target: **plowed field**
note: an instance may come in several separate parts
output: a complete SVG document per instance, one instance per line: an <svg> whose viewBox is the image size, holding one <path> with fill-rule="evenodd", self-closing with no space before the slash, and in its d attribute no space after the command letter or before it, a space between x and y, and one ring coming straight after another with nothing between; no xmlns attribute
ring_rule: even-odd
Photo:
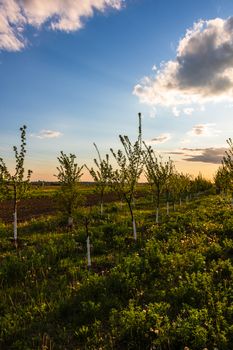
<svg viewBox="0 0 233 350"><path fill-rule="evenodd" d="M45 215L51 215L55 214L58 210L58 205L55 199L51 197L42 197L38 198L29 198L21 200L18 205L18 222L22 222L25 221ZM0 203L0 219L5 223L9 223L13 221L13 200L8 200ZM94 205L98 204L99 200L98 195L94 194L89 194L86 198L84 206ZM117 198L111 193L107 193L104 200L106 202L111 202Z"/></svg>

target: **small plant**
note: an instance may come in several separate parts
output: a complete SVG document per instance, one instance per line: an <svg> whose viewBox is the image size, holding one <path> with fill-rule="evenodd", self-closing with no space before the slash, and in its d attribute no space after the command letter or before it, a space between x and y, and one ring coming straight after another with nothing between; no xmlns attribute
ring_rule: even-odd
<svg viewBox="0 0 233 350"><path fill-rule="evenodd" d="M168 161L164 162L161 157L159 158L155 153L151 146L148 146L144 143L146 149L144 152L144 160L146 168L146 177L156 197L156 222L159 223L159 215L161 196L165 189L169 179L171 177L174 168L173 163L170 159Z"/></svg>
<svg viewBox="0 0 233 350"><path fill-rule="evenodd" d="M232 193L232 203L233 201L233 163L233 142L231 138L230 137L227 141L228 145L229 145L229 149L225 152L226 154L223 158L222 163L225 170L224 170L228 179L228 187Z"/></svg>
<svg viewBox="0 0 233 350"><path fill-rule="evenodd" d="M110 180L112 171L112 167L110 163L109 162L109 156L107 153L105 159L102 159L98 148L94 142L94 146L97 152L98 158L98 159L94 158L94 162L97 168L96 171L93 167L90 169L86 166L96 185L96 190L100 197L100 211L101 215L103 214L104 194L106 191L109 185Z"/></svg>
<svg viewBox="0 0 233 350"><path fill-rule="evenodd" d="M29 185L32 172L31 170L28 170L26 178L25 177L25 170L24 166L26 150L26 125L20 128L21 135L21 139L20 152L16 146L14 146L13 149L15 156L15 163L16 161L15 170L15 174L11 175L3 159L4 158L0 158L0 182L1 198L13 198L13 212L14 240L17 245L18 234L17 236L17 208L19 203L21 199L25 196L29 189Z"/></svg>
<svg viewBox="0 0 233 350"><path fill-rule="evenodd" d="M119 136L121 142L124 148L124 151L120 150L116 152L110 149L117 163L118 167L115 171L112 171L111 178L111 185L115 192L118 194L119 198L124 200L127 204L130 212L133 228L135 242L137 239L136 223L133 211L133 201L135 193L136 184L143 170L142 146L141 131L141 115L139 112L139 132L137 141L133 145L127 136Z"/></svg>
<svg viewBox="0 0 233 350"><path fill-rule="evenodd" d="M68 227L72 228L73 224L73 215L75 211L79 205L81 200L79 192L78 184L82 175L83 166L79 167L77 163L75 163L76 156L73 154L67 155L61 150L61 155L57 158L60 164L57 168L58 172L58 175L55 175L58 179L61 185L61 190L59 194L60 203L68 219Z"/></svg>

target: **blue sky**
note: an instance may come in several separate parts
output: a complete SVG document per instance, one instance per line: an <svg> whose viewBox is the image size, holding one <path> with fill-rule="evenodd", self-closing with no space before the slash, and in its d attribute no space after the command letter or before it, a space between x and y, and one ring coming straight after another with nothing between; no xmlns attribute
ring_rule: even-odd
<svg viewBox="0 0 233 350"><path fill-rule="evenodd" d="M93 142L97 144L102 154L109 153L109 148L119 148L118 134L126 134L132 139L137 137L137 113L143 112L143 138L166 157L170 155L178 170L196 175L199 171L209 177L217 168L233 126L232 116L233 108L233 23L233 3L229 0L182 1L138 0L91 0L85 1L49 0L0 0L0 7L0 154L11 168L14 163L12 146L19 144L19 126L27 124L27 166L33 170L33 179L55 179L58 152L75 153L80 164L86 163L91 166L96 155Z"/></svg>

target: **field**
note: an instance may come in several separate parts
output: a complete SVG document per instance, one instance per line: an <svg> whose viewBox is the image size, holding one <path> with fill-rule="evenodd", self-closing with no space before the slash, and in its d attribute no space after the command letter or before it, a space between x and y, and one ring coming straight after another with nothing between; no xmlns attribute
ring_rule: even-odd
<svg viewBox="0 0 233 350"><path fill-rule="evenodd" d="M232 208L229 198L215 195L201 196L181 205L176 204L176 210L167 217L165 207L162 211L162 217L159 224L155 224L155 211L151 196L140 190L134 205L139 240L134 241L129 214L125 204L115 201L111 194L107 196L103 216L99 214L98 199L92 188L83 186L82 192L85 198L84 205L76 214L74 228L68 230L62 214L58 210L56 202L56 190L36 192L22 203L19 212L19 242L17 250L12 241L11 202L1 203L0 242L0 349L24 350L51 349L55 350L102 349L153 349L164 350L189 349L195 350L208 349L231 350L233 345L233 221ZM91 268L87 269L86 244L86 234L87 222L91 243Z"/></svg>

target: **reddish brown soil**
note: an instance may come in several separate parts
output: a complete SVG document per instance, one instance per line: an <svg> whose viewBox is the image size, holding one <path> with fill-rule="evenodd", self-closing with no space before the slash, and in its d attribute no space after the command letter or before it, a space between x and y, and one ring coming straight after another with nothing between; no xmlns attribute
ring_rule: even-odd
<svg viewBox="0 0 233 350"><path fill-rule="evenodd" d="M44 197L40 198L29 198L21 200L18 205L18 221L21 222L25 221L45 215L53 215L58 211L58 207L57 203L54 198L48 197ZM9 223L13 221L13 200L7 200L9 201L0 202L0 219L5 223ZM86 199L85 204L87 206L98 204L99 200L99 196L94 194L88 195ZM105 195L104 202L110 202L116 199L113 193L109 193Z"/></svg>
<svg viewBox="0 0 233 350"><path fill-rule="evenodd" d="M44 197L45 198L30 198L21 200L18 205L18 221L20 222L24 221L44 215L48 215L53 214L57 211L57 207L56 203L52 198L48 198ZM10 200L0 203L0 218L3 222L8 223L13 221L13 201Z"/></svg>

